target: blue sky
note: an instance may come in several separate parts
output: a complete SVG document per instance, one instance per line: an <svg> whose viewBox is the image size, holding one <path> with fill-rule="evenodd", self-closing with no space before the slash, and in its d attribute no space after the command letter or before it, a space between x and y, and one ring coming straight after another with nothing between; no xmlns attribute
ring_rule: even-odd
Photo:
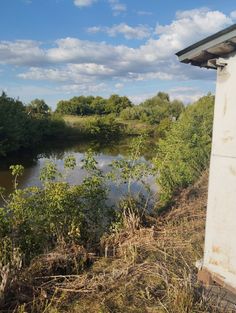
<svg viewBox="0 0 236 313"><path fill-rule="evenodd" d="M35 98L41 98L54 108L59 100L71 98L76 95L100 95L106 97L113 93L129 96L136 104L160 91L166 91L174 98L181 99L187 103L193 101L209 91L214 92L215 86L215 72L197 68L179 63L174 54L181 49L236 22L236 7L235 0L220 1L160 0L7 0L1 0L0 39L0 90L6 91L9 96L20 98L24 103L28 103Z"/></svg>

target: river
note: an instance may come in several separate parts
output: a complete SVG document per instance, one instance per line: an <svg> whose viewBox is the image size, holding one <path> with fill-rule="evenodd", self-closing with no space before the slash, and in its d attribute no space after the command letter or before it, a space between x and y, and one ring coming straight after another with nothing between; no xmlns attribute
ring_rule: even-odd
<svg viewBox="0 0 236 313"><path fill-rule="evenodd" d="M55 162L59 170L63 170L63 159L69 155L74 155L78 165L74 171L69 176L68 181L72 184L80 184L87 173L80 167L82 159L84 159L85 154L88 149L92 149L96 154L95 158L98 163L98 167L105 172L109 171L111 162L128 156L131 140L132 139L128 138L117 142L102 144L95 142L88 142L84 143L82 142L70 144L58 144L54 147L50 146L39 147L38 151L28 152L22 152L14 154L5 158L0 159L0 186L6 189L7 194L10 194L13 190L13 178L9 171L9 166L13 164L21 164L25 168L23 176L19 180L19 188L23 188L29 186L40 186L39 173L48 160ZM110 197L114 200L123 193L126 193L126 185L119 186L119 191L115 185L116 184L110 184ZM149 162L154 155L154 145L149 143L141 157L141 161L145 162ZM147 180L150 185L153 192L157 189L154 177L148 177ZM133 192L139 190L140 186L139 182L133 184Z"/></svg>

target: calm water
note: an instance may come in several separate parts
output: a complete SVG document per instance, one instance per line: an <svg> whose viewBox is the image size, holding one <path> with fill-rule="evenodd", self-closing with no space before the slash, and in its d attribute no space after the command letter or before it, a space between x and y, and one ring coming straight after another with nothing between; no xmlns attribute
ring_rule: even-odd
<svg viewBox="0 0 236 313"><path fill-rule="evenodd" d="M112 161L123 158L123 157L128 155L130 146L131 139L127 139L111 144L102 145L94 142L86 143L79 143L67 146L63 145L55 147L41 147L38 152L30 153L31 152L17 154L10 156L6 159L0 159L0 186L5 188L9 194L13 189L12 177L9 172L9 166L13 164L22 164L25 168L24 174L19 181L19 187L22 188L34 185L40 186L39 176L40 172L46 161L50 160L56 163L59 170L63 170L63 159L67 156L73 154L75 157L78 165L74 171L70 173L68 181L73 184L77 184L81 182L86 174L86 172L81 169L81 161L84 157L86 151L91 147L96 153L95 157L98 163L98 167L105 172L109 171ZM146 148L141 159L144 162L148 162L154 155L154 147L153 143L149 143ZM127 190L125 185L118 188L114 183L110 187L111 191L109 196L113 199L116 199L119 191L119 196ZM154 177L148 177L147 180L153 192L157 191ZM140 185L138 182L133 185L133 192L140 190Z"/></svg>

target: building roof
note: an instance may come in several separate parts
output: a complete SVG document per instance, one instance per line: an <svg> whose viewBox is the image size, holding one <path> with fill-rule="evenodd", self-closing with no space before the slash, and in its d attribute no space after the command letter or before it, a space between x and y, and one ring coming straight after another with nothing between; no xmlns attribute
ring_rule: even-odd
<svg viewBox="0 0 236 313"><path fill-rule="evenodd" d="M216 69L217 67L213 61L225 56L235 51L236 51L236 24L231 26L204 39L180 51L176 54L181 62L185 63L189 63L193 65L203 67Z"/></svg>

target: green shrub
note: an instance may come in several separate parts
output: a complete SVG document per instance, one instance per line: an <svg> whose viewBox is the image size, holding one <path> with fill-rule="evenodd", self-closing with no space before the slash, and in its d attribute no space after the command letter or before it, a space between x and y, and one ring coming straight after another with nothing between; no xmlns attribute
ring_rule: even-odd
<svg viewBox="0 0 236 313"><path fill-rule="evenodd" d="M211 147L214 97L209 94L188 107L176 123L173 123L173 125L169 132L167 133L165 138L159 141L157 155L154 161L158 174L158 183L160 187L160 199L161 203L167 203L176 192L192 183L199 177L203 170L208 167L210 155Z"/></svg>
<svg viewBox="0 0 236 313"><path fill-rule="evenodd" d="M114 117L106 116L108 117L100 117L95 119L95 121L91 121L88 126L88 130L89 134L93 137L99 138L106 141L117 138L121 135L123 125L117 122Z"/></svg>
<svg viewBox="0 0 236 313"><path fill-rule="evenodd" d="M27 263L35 256L39 254L52 249L57 245L63 243L75 243L80 244L92 242L97 242L109 223L110 213L112 219L112 210L109 210L106 204L107 194L106 182L103 175L99 169L92 153L89 151L82 162L84 168L88 174L80 185L71 185L65 181L64 173L58 172L55 164L49 161L42 170L40 178L42 182L42 187L30 187L23 189L17 189L17 178L22 172L22 167L18 165L10 167L14 177L15 175L15 190L6 201L3 209L0 210L0 238L10 238L14 246L20 248ZM76 170L76 161L71 155L64 160L64 166L67 171Z"/></svg>

